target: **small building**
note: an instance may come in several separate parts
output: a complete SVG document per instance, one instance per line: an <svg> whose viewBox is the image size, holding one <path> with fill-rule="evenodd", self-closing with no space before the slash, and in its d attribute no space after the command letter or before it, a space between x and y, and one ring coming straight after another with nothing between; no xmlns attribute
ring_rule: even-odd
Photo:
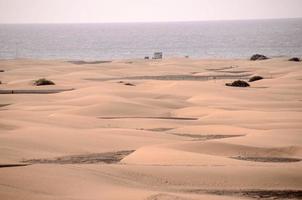
<svg viewBox="0 0 302 200"><path fill-rule="evenodd" d="M153 58L154 59L162 59L163 57L163 53L161 52L155 52Z"/></svg>

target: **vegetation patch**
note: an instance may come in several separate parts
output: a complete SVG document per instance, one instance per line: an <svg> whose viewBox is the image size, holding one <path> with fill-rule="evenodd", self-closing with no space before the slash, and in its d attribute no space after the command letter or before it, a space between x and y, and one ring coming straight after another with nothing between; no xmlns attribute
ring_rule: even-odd
<svg viewBox="0 0 302 200"><path fill-rule="evenodd" d="M234 74L231 73L227 74L207 75L195 75L189 74L179 75L168 75L148 76L132 76L128 77L108 78L93 78L87 79L85 80L101 81L105 81L124 80L154 80L173 81L201 81L216 80L221 79L219 80L226 79L237 79L242 78L242 79L250 77L253 74L248 73L244 74L232 73Z"/></svg>
<svg viewBox="0 0 302 200"><path fill-rule="evenodd" d="M170 134L179 136L192 138L194 140L209 140L220 139L236 137L241 137L245 135L203 135L191 134L175 133L168 133Z"/></svg>
<svg viewBox="0 0 302 200"><path fill-rule="evenodd" d="M0 104L0 107L5 107L10 105L12 104Z"/></svg>
<svg viewBox="0 0 302 200"><path fill-rule="evenodd" d="M51 94L64 92L69 91L75 90L72 88L70 89L48 89L44 90L46 89L36 90L37 89L29 90L21 90L23 89L19 90L18 89L16 90L2 90L1 88L0 93L1 94Z"/></svg>
<svg viewBox="0 0 302 200"><path fill-rule="evenodd" d="M97 117L100 119L110 120L127 119L151 119L168 120L183 120L192 121L197 120L200 118L188 117L139 117L141 116L134 117L136 116L130 117L130 116L128 117Z"/></svg>
<svg viewBox="0 0 302 200"><path fill-rule="evenodd" d="M0 168L6 168L13 167L17 167L28 166L28 164L0 164Z"/></svg>
<svg viewBox="0 0 302 200"><path fill-rule="evenodd" d="M246 81L238 80L236 81L235 81L231 83L226 83L226 86L237 87L250 87L250 86Z"/></svg>
<svg viewBox="0 0 302 200"><path fill-rule="evenodd" d="M294 58L290 58L288 61L298 62L302 61L297 57L292 57Z"/></svg>
<svg viewBox="0 0 302 200"><path fill-rule="evenodd" d="M130 83L126 83L123 85L130 86L136 86L134 84Z"/></svg>
<svg viewBox="0 0 302 200"><path fill-rule="evenodd" d="M46 78L43 78L39 79L35 81L34 80L34 85L38 86L49 85L55 85L55 83L53 81L45 79Z"/></svg>
<svg viewBox="0 0 302 200"><path fill-rule="evenodd" d="M252 82L264 79L263 77L259 76L254 76L250 78L249 81L250 82Z"/></svg>
<svg viewBox="0 0 302 200"><path fill-rule="evenodd" d="M144 130L156 132L163 132L175 129L173 128L152 128L150 129L142 129L140 130Z"/></svg>
<svg viewBox="0 0 302 200"><path fill-rule="evenodd" d="M231 158L239 160L251 161L258 162L263 162L280 163L297 162L299 162L302 160L297 158L280 157L249 157L241 156L237 156L235 157L231 157Z"/></svg>
<svg viewBox="0 0 302 200"><path fill-rule="evenodd" d="M90 64L88 65L99 64L110 63L113 61L87 61L79 60L77 61L67 61L70 63L77 65L81 65Z"/></svg>
<svg viewBox="0 0 302 200"><path fill-rule="evenodd" d="M255 54L249 59L253 61L260 60L265 60L269 59L269 58L263 55L259 54Z"/></svg>
<svg viewBox="0 0 302 200"><path fill-rule="evenodd" d="M134 150L123 150L125 151L108 152L79 155L75 155L59 157L51 159L38 159L24 160L21 162L28 164L94 164L99 163L110 164L117 163L123 159L126 156L134 152Z"/></svg>
<svg viewBox="0 0 302 200"><path fill-rule="evenodd" d="M221 196L225 196L225 195L229 196L248 197L246 198L257 199L273 199L277 200L292 199L301 199L302 197L302 191L300 190L237 190L239 191L233 190L222 190L220 191L208 191L205 193L213 194Z"/></svg>

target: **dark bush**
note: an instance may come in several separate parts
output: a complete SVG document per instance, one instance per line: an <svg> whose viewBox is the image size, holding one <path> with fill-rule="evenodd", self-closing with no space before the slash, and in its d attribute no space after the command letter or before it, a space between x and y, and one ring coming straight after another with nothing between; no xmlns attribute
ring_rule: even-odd
<svg viewBox="0 0 302 200"><path fill-rule="evenodd" d="M301 60L299 58L295 57L291 58L290 57L289 61L300 62Z"/></svg>
<svg viewBox="0 0 302 200"><path fill-rule="evenodd" d="M250 86L247 82L240 80L236 80L238 81L235 81L231 83L226 83L226 86L237 87L249 87Z"/></svg>
<svg viewBox="0 0 302 200"><path fill-rule="evenodd" d="M39 79L35 81L34 80L34 85L38 86L49 85L55 85L55 83L53 81L45 79L46 78L43 78Z"/></svg>
<svg viewBox="0 0 302 200"><path fill-rule="evenodd" d="M254 76L250 78L249 81L250 82L259 81L257 80L261 80L264 78L260 76Z"/></svg>
<svg viewBox="0 0 302 200"><path fill-rule="evenodd" d="M269 59L269 58L263 55L259 54L255 54L249 59L253 61L260 60L264 60Z"/></svg>
<svg viewBox="0 0 302 200"><path fill-rule="evenodd" d="M126 83L123 85L130 86L136 86L134 84L130 83Z"/></svg>

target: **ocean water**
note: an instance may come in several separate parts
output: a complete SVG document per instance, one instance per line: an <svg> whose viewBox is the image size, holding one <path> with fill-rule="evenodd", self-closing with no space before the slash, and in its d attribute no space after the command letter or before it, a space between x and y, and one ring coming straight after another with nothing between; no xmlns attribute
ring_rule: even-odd
<svg viewBox="0 0 302 200"><path fill-rule="evenodd" d="M131 23L85 24L28 24L0 25L0 59L23 58L58 59L91 59L95 60L106 59L135 58L142 58L145 56L152 56L153 52L158 51L162 51L165 57L183 56L187 56L199 58L246 58L255 53L260 53L270 56L302 56L302 19L284 19L280 20L256 20L234 21L190 22L156 23Z"/></svg>

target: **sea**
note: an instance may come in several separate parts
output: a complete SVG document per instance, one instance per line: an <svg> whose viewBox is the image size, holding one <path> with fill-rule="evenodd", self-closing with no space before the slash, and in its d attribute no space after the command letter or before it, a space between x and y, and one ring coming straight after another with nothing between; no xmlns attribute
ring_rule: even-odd
<svg viewBox="0 0 302 200"><path fill-rule="evenodd" d="M152 57L154 52L163 52L164 57L182 57L187 56L195 58L247 58L256 53L264 54L271 57L286 56L302 56L302 19L275 19L273 20L212 21L190 22L137 23L113 23L91 24L0 24L0 59L30 58L39 59L100 60L141 58L148 56Z"/></svg>

